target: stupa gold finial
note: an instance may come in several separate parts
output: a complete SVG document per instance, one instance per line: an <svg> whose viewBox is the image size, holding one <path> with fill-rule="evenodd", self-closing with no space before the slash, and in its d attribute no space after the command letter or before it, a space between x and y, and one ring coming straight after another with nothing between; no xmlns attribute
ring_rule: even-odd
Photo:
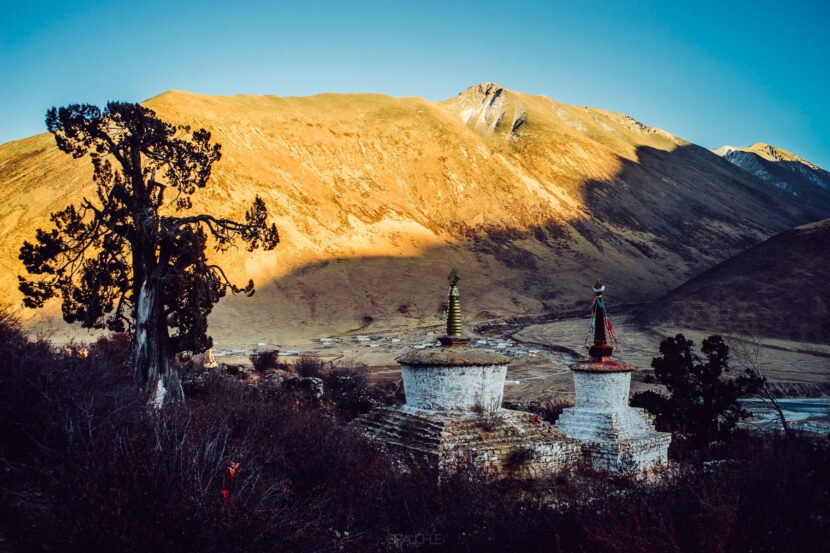
<svg viewBox="0 0 830 553"><path fill-rule="evenodd" d="M459 276L456 268L453 268L448 275L448 281L450 286L452 287L456 286L460 278Z"/></svg>
<svg viewBox="0 0 830 553"><path fill-rule="evenodd" d="M448 297L448 303L446 319L446 335L452 337L460 337L462 334L462 326L460 309L459 294L457 284L460 279L456 268L453 268L448 275L449 288Z"/></svg>

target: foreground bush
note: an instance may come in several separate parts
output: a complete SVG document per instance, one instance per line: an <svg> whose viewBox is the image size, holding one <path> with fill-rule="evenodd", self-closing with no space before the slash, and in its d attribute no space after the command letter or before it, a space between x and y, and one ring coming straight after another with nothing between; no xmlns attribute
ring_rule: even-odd
<svg viewBox="0 0 830 553"><path fill-rule="evenodd" d="M179 552L376 551L816 551L829 541L830 455L822 443L738 435L709 454L723 460L704 470L692 470L659 488L565 477L528 484L489 483L472 470L464 470L439 487L431 474L398 471L388 458L344 423L348 402L333 409L327 403L299 404L229 378L211 377L186 403L151 411L133 383L119 339L98 342L84 355L75 350L57 351L44 342L29 342L15 325L0 319L0 412L3 431L0 440L0 541L10 551L175 551ZM324 379L344 379L358 391L366 388L357 375L324 371ZM346 383L335 393L348 398Z"/></svg>
<svg viewBox="0 0 830 553"><path fill-rule="evenodd" d="M264 551L324 548L341 541L337 530L374 525L373 487L363 486L374 475L388 474L387 459L347 428L337 425L323 410L297 410L288 402L268 400L228 379L217 379L197 399L160 410L149 410L118 356L104 356L110 345L108 341L91 346L87 356L56 352L43 343L22 345L3 370L2 391L3 423L16 431L2 436L0 455L7 469L2 476L4 534L22 550L101 551L140 551L174 549L178 551ZM229 479L229 464L238 463L237 475Z"/></svg>

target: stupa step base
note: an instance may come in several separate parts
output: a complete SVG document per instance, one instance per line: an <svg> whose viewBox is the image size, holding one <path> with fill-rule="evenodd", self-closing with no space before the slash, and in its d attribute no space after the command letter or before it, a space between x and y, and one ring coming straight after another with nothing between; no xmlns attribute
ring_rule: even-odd
<svg viewBox="0 0 830 553"><path fill-rule="evenodd" d="M526 479L543 477L573 470L579 461L581 453L580 444L566 437L554 426L539 420L530 413L503 409L484 416L473 413L425 411L404 407L379 408L356 419L355 423L365 434L378 442L405 465L417 464L438 472L439 477L451 474L466 464L470 464L498 478Z"/></svg>
<svg viewBox="0 0 830 553"><path fill-rule="evenodd" d="M556 426L568 436L584 441L600 441L620 439L633 439L654 433L653 416L641 409L626 406L610 410L578 407L565 409L557 421Z"/></svg>
<svg viewBox="0 0 830 553"><path fill-rule="evenodd" d="M616 476L634 476L668 465L668 449L671 439L670 433L654 432L650 435L635 439L628 439L612 441L586 441L581 443L582 453L580 468L589 471L609 473Z"/></svg>
<svg viewBox="0 0 830 553"><path fill-rule="evenodd" d="M647 471L659 465L668 464L668 449L671 438L670 434L655 431L653 424L653 417L641 408L627 407L608 410L598 408L578 407L565 409L557 421L556 427L569 437L577 440L581 443L583 464L586 469L619 475L634 474Z"/></svg>

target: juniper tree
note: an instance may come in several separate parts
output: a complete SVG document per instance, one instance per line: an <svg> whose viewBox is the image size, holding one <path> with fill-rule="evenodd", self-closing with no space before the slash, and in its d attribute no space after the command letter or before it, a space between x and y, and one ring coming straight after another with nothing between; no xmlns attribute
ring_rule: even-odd
<svg viewBox="0 0 830 553"><path fill-rule="evenodd" d="M652 363L657 380L666 387L669 393L668 399L658 395L647 396L649 407L658 415L658 422L668 423L672 429L689 435L696 445L703 445L726 436L733 430L739 420L749 415L741 407L737 399L756 393L764 382L758 375L747 369L736 375L731 375L729 361L729 347L719 335L711 336L703 340L700 351L706 358L702 358L693 351L694 343L680 334L663 340L660 345L660 356L653 358Z"/></svg>
<svg viewBox="0 0 830 553"><path fill-rule="evenodd" d="M213 164L220 159L220 144L212 143L209 131L162 122L152 110L137 104L110 102L103 110L95 106L75 104L47 110L46 127L53 134L59 149L75 158L91 159L96 194L51 215L52 229L37 229L35 241L23 244L19 256L31 277L18 277L25 307L38 308L51 298L61 297L63 318L69 323L80 322L84 327L131 332L136 382L159 400L184 396L171 354L183 350L203 351L212 345L207 332L207 315L226 292L254 294L253 281L238 287L230 281L221 267L207 260L208 239L219 252L241 240L251 252L256 248L272 249L280 242L275 224L268 225L266 204L257 196L242 222L203 213L192 213L191 195L208 184Z"/></svg>

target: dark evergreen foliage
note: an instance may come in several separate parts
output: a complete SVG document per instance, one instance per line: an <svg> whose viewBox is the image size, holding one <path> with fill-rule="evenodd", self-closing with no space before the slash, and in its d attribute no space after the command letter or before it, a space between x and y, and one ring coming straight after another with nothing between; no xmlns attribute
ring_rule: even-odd
<svg viewBox="0 0 830 553"><path fill-rule="evenodd" d="M254 294L253 281L239 287L230 282L220 266L210 263L206 255L209 236L221 252L240 240L250 249L273 249L279 242L277 228L267 222L267 208L258 196L242 222L201 214L180 214L192 207L191 194L207 185L214 163L220 159L220 145L211 142L211 134L205 130L173 125L160 120L153 111L138 104L111 102L104 108L77 104L48 110L45 122L60 149L76 158L90 157L97 194L51 215L53 229L38 229L34 242L24 242L19 255L30 276L18 278L26 307L39 308L52 297L61 297L64 320L92 328L105 328L116 331L130 330L133 336L133 356L137 380L150 392L160 383L174 398L182 394L170 357L181 350L202 351L212 345L207 332L207 315L226 292Z"/></svg>
<svg viewBox="0 0 830 553"><path fill-rule="evenodd" d="M669 393L668 398L650 391L635 396L634 404L646 408L657 415L657 423L662 429L675 431L688 435L694 445L701 446L723 438L731 433L738 421L749 414L739 406L737 399L757 393L763 380L748 369L735 376L730 375L728 346L720 336L711 336L703 340L701 348L702 358L693 351L694 343L680 334L661 341L660 356L653 359L652 364L657 380L666 387Z"/></svg>

